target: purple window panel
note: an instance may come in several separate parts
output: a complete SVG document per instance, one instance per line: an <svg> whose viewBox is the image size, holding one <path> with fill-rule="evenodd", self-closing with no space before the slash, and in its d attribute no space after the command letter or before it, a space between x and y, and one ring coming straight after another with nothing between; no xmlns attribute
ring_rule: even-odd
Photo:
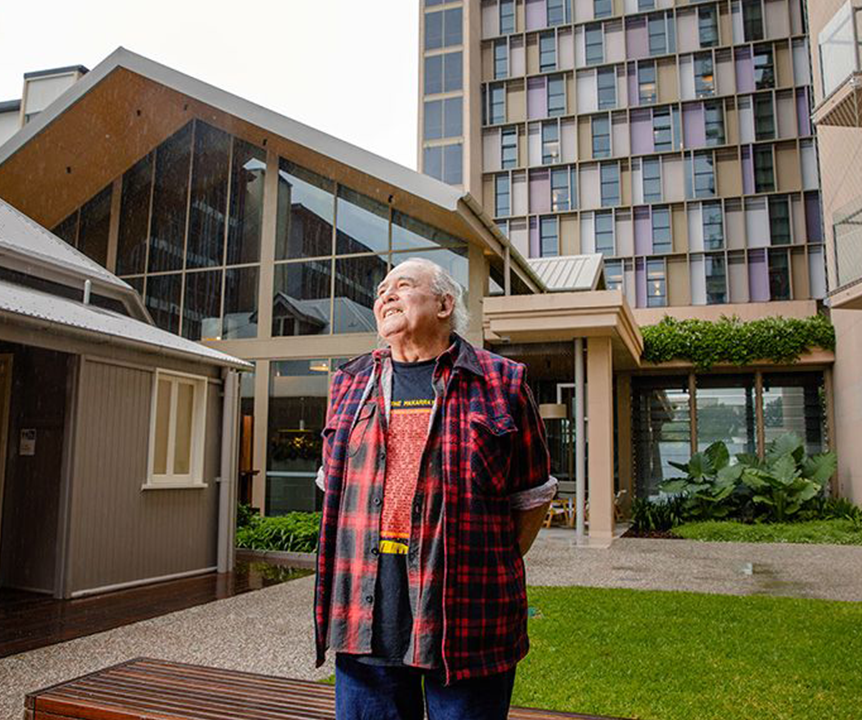
<svg viewBox="0 0 862 720"><path fill-rule="evenodd" d="M684 137L685 148L697 148L706 146L705 124L705 114L703 105L699 103L685 105L683 109Z"/></svg>
<svg viewBox="0 0 862 720"><path fill-rule="evenodd" d="M543 76L538 78L530 78L528 81L528 93L527 102L528 118L531 119L543 118L547 117L547 100L546 81Z"/></svg>
<svg viewBox="0 0 862 720"><path fill-rule="evenodd" d="M652 237L651 218L649 208L644 207L642 208L636 208L634 212L634 233L635 255L648 255L652 254Z"/></svg>
<svg viewBox="0 0 862 720"><path fill-rule="evenodd" d="M526 5L526 29L529 31L547 27L546 0L527 0Z"/></svg>
<svg viewBox="0 0 862 720"><path fill-rule="evenodd" d="M754 91L754 73L752 56L750 49L737 49L735 57L735 67L737 90L737 94L752 92Z"/></svg>
<svg viewBox="0 0 862 720"><path fill-rule="evenodd" d="M647 307L647 289L645 265L645 261L642 259L636 259L635 263L636 273L635 271L636 300L637 307L642 308Z"/></svg>
<svg viewBox="0 0 862 720"><path fill-rule="evenodd" d="M639 105L639 91L635 63L629 63L628 68L628 94L629 106L633 107Z"/></svg>
<svg viewBox="0 0 862 720"><path fill-rule="evenodd" d="M748 266L750 302L764 302L769 301L770 297L769 286L769 274L766 254L766 250L754 250L749 253L749 262Z"/></svg>
<svg viewBox="0 0 862 720"><path fill-rule="evenodd" d="M631 128L631 151L633 155L652 153L654 150L654 137L652 123L652 113L648 110L642 110L638 111L633 111L630 116Z"/></svg>
<svg viewBox="0 0 862 720"><path fill-rule="evenodd" d="M812 134L810 118L808 94L807 89L803 89L796 97L798 118L799 136L808 136Z"/></svg>
<svg viewBox="0 0 862 720"><path fill-rule="evenodd" d="M646 22L646 18L639 18L634 20L629 21L626 26L626 48L627 52L626 57L629 59L637 59L649 57L649 41Z"/></svg>
<svg viewBox="0 0 862 720"><path fill-rule="evenodd" d="M538 222L537 218L534 217L530 219L530 244L529 249L530 257L540 257L541 254L540 249L540 242Z"/></svg>
<svg viewBox="0 0 862 720"><path fill-rule="evenodd" d="M755 192L754 187L754 170L751 146L744 146L742 149L742 156L743 190L744 194L752 194Z"/></svg>
<svg viewBox="0 0 862 720"><path fill-rule="evenodd" d="M529 191L530 213L546 213L550 212L550 173L546 170L531 173L529 183Z"/></svg>
<svg viewBox="0 0 862 720"><path fill-rule="evenodd" d="M808 242L823 242L822 229L821 209L819 192L805 193L806 234Z"/></svg>

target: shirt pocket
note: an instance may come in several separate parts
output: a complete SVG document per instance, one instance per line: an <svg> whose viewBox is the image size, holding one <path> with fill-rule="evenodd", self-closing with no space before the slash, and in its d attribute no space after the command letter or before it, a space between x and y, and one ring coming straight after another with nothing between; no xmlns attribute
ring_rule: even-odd
<svg viewBox="0 0 862 720"><path fill-rule="evenodd" d="M481 413L469 414L468 453L471 485L479 492L486 495L501 496L506 494L508 476L514 440L518 429L512 417L508 415L494 416Z"/></svg>
<svg viewBox="0 0 862 720"><path fill-rule="evenodd" d="M348 457L353 457L357 454L364 443L367 431L372 424L376 409L376 404L372 402L367 402L360 410L353 425L350 432L348 444Z"/></svg>

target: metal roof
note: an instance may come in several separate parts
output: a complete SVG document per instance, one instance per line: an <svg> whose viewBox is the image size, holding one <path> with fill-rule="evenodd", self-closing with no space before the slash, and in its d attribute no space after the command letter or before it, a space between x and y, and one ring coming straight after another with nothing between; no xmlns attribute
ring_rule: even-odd
<svg viewBox="0 0 862 720"><path fill-rule="evenodd" d="M89 258L4 201L0 198L0 254L10 253L31 259L36 262L54 266L67 271L73 271L84 279L96 280L126 290L133 290L129 285Z"/></svg>
<svg viewBox="0 0 862 720"><path fill-rule="evenodd" d="M535 258L527 261L549 292L574 291L588 291L600 289L603 282L603 257L601 254L566 256L547 258Z"/></svg>
<svg viewBox="0 0 862 720"><path fill-rule="evenodd" d="M0 316L5 320L15 320L50 326L53 331L71 335L84 334L96 342L123 345L147 352L177 356L182 356L211 364L249 370L251 364L208 347L165 331L153 325L107 310L0 280Z"/></svg>

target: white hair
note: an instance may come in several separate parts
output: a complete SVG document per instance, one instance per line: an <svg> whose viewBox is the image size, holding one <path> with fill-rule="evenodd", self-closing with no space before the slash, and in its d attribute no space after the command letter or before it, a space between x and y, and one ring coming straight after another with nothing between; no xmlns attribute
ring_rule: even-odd
<svg viewBox="0 0 862 720"><path fill-rule="evenodd" d="M432 272L432 291L439 297L451 297L453 301L453 310L450 316L450 327L452 332L462 335L466 333L469 323L469 313L467 309L464 294L464 288L454 279L450 273L437 263L422 257L412 257L403 262L417 264Z"/></svg>

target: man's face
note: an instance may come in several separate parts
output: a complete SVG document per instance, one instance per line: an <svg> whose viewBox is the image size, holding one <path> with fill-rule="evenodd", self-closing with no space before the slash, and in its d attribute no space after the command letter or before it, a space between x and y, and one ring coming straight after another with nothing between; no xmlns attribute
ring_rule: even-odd
<svg viewBox="0 0 862 720"><path fill-rule="evenodd" d="M432 287L433 275L431 270L423 265L407 261L392 270L378 287L377 298L374 305L374 310L379 336L390 343L436 335L440 330L440 324L448 318L447 305L448 298L443 299L434 294Z"/></svg>

